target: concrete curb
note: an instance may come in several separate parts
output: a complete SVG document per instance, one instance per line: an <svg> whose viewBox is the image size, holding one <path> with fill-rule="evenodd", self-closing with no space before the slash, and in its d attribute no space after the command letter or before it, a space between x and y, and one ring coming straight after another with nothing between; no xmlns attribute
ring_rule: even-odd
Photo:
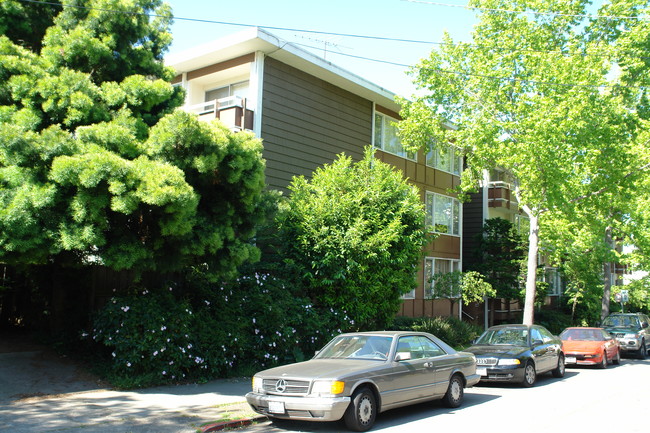
<svg viewBox="0 0 650 433"><path fill-rule="evenodd" d="M199 428L200 433L207 433L219 431L232 428L238 428L248 426L256 422L268 419L262 415L254 417L227 421L225 422L208 424Z"/></svg>

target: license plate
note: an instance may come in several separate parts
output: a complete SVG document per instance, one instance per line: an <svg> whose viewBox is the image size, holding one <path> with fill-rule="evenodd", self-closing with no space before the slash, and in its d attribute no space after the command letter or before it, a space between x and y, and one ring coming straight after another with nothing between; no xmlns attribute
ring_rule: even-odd
<svg viewBox="0 0 650 433"><path fill-rule="evenodd" d="M487 368L483 367L478 367L476 370L477 374L481 376L487 376Z"/></svg>
<svg viewBox="0 0 650 433"><path fill-rule="evenodd" d="M576 357L566 357L565 359L565 363L569 364L573 364L577 362L577 361Z"/></svg>
<svg viewBox="0 0 650 433"><path fill-rule="evenodd" d="M283 414L285 413L285 409L284 402L278 401L269 401L269 412L272 413L278 413Z"/></svg>

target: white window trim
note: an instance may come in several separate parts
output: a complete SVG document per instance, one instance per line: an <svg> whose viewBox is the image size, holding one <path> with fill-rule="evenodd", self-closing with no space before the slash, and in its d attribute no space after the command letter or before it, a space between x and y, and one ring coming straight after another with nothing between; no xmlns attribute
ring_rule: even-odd
<svg viewBox="0 0 650 433"><path fill-rule="evenodd" d="M376 124L375 120L376 116L380 116L384 119L383 122L384 125L391 125L387 122L392 122L397 123L398 119L394 118L375 109L373 114L372 121L372 141L373 147L387 153L410 161L417 162L417 152L415 152L413 158L408 156L408 152L404 151L404 155L400 155L392 152L383 148L384 143L382 142L380 147L376 141ZM401 146L401 139L400 144Z"/></svg>
<svg viewBox="0 0 650 433"><path fill-rule="evenodd" d="M439 196L449 198L452 200L452 209L457 208L460 214L457 216L458 222L458 233L456 234L453 233L453 226L452 229L452 233L439 232L435 231L435 220L430 226L426 228L429 232L458 237L462 237L462 219L463 215L462 210L462 205L459 200L451 196L446 195L433 192L429 191L425 191L425 212L428 213L429 209L427 205L427 199L429 195L435 196ZM432 220L435 215L434 209L431 209L431 216ZM452 215L452 224L454 219L454 215ZM455 202L458 206L453 206Z"/></svg>
<svg viewBox="0 0 650 433"><path fill-rule="evenodd" d="M452 171L449 171L443 168L440 168L437 164L437 154L434 153L435 161L433 165L429 163L429 159L428 156L430 152L435 152L437 144L426 151L425 158L425 165L434 169L457 176L461 175L463 164L463 158L455 154L460 150L456 146L449 144L445 146L451 151L452 155L451 157ZM458 173L452 170L456 162L459 164L459 169ZM457 157L460 160L456 161Z"/></svg>
<svg viewBox="0 0 650 433"><path fill-rule="evenodd" d="M461 271L461 261L457 259L444 258L440 257L427 256L424 260L424 299L444 299L435 295L434 285L427 280L435 274L435 260L443 260L451 262L456 264L456 266L451 265L457 269L455 270ZM431 276L428 275L426 271L427 267L427 262L431 261ZM457 297L460 298L461 294L459 293Z"/></svg>

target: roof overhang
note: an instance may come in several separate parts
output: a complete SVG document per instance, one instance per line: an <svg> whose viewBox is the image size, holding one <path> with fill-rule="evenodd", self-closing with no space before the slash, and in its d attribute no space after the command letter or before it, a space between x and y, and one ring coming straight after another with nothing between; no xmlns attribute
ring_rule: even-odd
<svg viewBox="0 0 650 433"><path fill-rule="evenodd" d="M401 107L395 101L395 94L326 60L277 37L259 28L252 28L211 42L197 46L167 57L164 62L173 68L180 74L215 64L247 54L259 52L294 67L354 94L376 103L398 113Z"/></svg>

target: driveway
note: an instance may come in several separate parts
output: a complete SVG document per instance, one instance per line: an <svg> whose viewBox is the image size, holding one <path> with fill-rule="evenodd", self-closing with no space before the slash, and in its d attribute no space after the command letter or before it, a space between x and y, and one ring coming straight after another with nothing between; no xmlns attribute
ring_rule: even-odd
<svg viewBox="0 0 650 433"><path fill-rule="evenodd" d="M94 432L111 433L195 433L201 426L218 424L227 420L256 417L245 401L244 395L250 388L250 378L214 380L205 384L193 384L160 387L130 391L115 391L85 370L83 366L40 345L32 343L24 336L0 335L0 431L16 433L49 432L65 433Z"/></svg>
<svg viewBox="0 0 650 433"><path fill-rule="evenodd" d="M23 398L103 389L106 385L79 364L55 352L46 346L34 343L27 333L0 333L0 402L4 402Z"/></svg>

